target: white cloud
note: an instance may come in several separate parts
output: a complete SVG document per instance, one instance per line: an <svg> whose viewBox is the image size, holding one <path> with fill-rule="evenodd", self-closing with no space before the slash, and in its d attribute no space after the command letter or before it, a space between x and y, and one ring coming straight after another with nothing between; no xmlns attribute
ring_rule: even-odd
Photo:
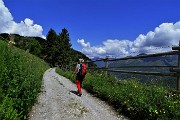
<svg viewBox="0 0 180 120"><path fill-rule="evenodd" d="M84 39L81 41L83 43L77 42L83 46L82 52L91 58L96 57L103 57L103 58L108 55L114 57L124 57L130 55L136 55L142 53L155 53L171 51L172 49L172 45L177 45L179 44L180 36L180 21L179 21L174 24L172 23L163 23L154 29L154 31L149 31L146 35L140 34L134 41L126 40L116 40L118 39L112 40L110 39L102 42L102 45L97 46L93 46L91 47L89 42L87 42L89 45L87 48L87 44L83 44L85 45L81 44L84 43Z"/></svg>
<svg viewBox="0 0 180 120"><path fill-rule="evenodd" d="M145 53L152 53L161 52L170 51L171 49L171 47L167 48L162 48L161 50L157 50L158 48L159 47L170 46L174 45L178 45L180 38L180 21L174 24L172 23L163 23L154 29L154 31L151 31L146 34L147 35L142 35L142 34L137 37L133 43L131 48L131 52L140 51L144 52ZM157 49L155 49L156 47Z"/></svg>
<svg viewBox="0 0 180 120"><path fill-rule="evenodd" d="M27 19L24 20L24 23L28 26L32 26L33 24L33 20L27 18Z"/></svg>
<svg viewBox="0 0 180 120"><path fill-rule="evenodd" d="M35 24L34 24L33 20L29 19L30 18L25 18L25 20L20 22L21 23L17 23L13 20L13 16L12 15L6 6L5 6L3 1L1 0L0 1L0 27L1 25L0 29L0 33L14 33L19 34L23 36L36 36L44 38L46 37L42 35L43 28L42 27L42 26Z"/></svg>
<svg viewBox="0 0 180 120"><path fill-rule="evenodd" d="M84 47L90 47L90 43L89 42L85 43L84 39L78 39L77 43L78 42L79 43Z"/></svg>
<svg viewBox="0 0 180 120"><path fill-rule="evenodd" d="M88 47L84 47L82 50L82 52L91 58L96 57L103 57L107 56L116 57L120 57L120 55L126 55L128 54L128 50L130 46L132 43L131 41L125 40L112 40L110 39L105 41L104 40L103 45L99 46Z"/></svg>

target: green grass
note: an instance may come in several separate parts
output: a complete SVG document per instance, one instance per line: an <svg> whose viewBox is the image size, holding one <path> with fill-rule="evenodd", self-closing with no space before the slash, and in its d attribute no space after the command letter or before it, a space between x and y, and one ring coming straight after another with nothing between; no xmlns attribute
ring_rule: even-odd
<svg viewBox="0 0 180 120"><path fill-rule="evenodd" d="M49 67L43 60L28 53L22 50L12 46L0 40L0 119L10 120L27 119L28 113L31 109L32 106L37 100L38 93L40 93L43 74Z"/></svg>
<svg viewBox="0 0 180 120"><path fill-rule="evenodd" d="M176 93L170 93L170 91L165 88L156 86L153 86L149 85L149 86L139 83L137 79L135 78L127 79L129 80L118 81L112 76L110 75L106 76L102 73L104 72L97 71L93 71L95 72L87 73L86 78L83 83L83 87L91 93L104 100L108 102L108 103L116 108L116 110L132 119L136 119L141 120L147 119L151 120L158 119L167 120L171 119L175 120L180 118L180 94ZM75 78L72 76L72 72L67 71L63 71L57 67L56 72L68 78L74 82L75 82Z"/></svg>

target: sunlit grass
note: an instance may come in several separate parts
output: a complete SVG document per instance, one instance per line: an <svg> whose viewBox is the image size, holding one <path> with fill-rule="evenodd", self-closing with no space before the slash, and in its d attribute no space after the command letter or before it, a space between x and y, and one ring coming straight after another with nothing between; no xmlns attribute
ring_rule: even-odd
<svg viewBox="0 0 180 120"><path fill-rule="evenodd" d="M31 110L32 105L36 102L39 91L40 93L41 87L42 79L44 71L48 69L49 67L44 61L24 51L6 43L2 41L0 41L0 119L10 119L11 115L13 114L15 116L11 119L27 119L28 112ZM4 104L9 104L9 106L5 106Z"/></svg>
<svg viewBox="0 0 180 120"><path fill-rule="evenodd" d="M172 119L174 120L179 119L180 115L180 95L176 92L173 94L168 90L165 88L157 86L147 85L142 84L135 78L119 81L114 78L113 76L109 75L107 76L102 73L104 72L97 71L93 71L95 72L88 73L83 83L83 87L91 93L102 99L106 101L111 105L115 107L117 111L124 114L132 119L144 120L145 119L161 119L166 120ZM62 75L68 78L74 82L75 82L75 79L70 71L63 71L58 68L55 71Z"/></svg>

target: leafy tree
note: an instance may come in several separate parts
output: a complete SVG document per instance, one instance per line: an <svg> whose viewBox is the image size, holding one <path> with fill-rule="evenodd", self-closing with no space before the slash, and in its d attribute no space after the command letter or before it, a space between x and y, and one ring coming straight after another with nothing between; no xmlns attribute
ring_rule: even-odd
<svg viewBox="0 0 180 120"><path fill-rule="evenodd" d="M34 39L31 40L30 53L35 55L37 56L40 56L41 54L42 48L39 42Z"/></svg>
<svg viewBox="0 0 180 120"><path fill-rule="evenodd" d="M30 53L36 55L36 56L40 56L41 54L42 49L41 45L36 39L27 37L22 37L18 38L18 41L16 41L16 45L15 43L16 47L19 47L21 49L25 50L29 50Z"/></svg>
<svg viewBox="0 0 180 120"><path fill-rule="evenodd" d="M30 48L30 42L28 38L22 37L23 38L18 38L20 39L16 42L16 46L20 48L21 49L26 50Z"/></svg>

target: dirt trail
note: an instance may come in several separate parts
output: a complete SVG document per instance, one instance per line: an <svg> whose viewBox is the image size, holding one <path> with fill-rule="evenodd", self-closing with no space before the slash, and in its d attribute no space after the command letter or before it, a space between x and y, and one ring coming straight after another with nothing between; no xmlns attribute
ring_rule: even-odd
<svg viewBox="0 0 180 120"><path fill-rule="evenodd" d="M32 108L32 110L29 115L29 120L128 120L124 117L116 114L113 109L104 102L92 96L84 90L83 91L83 95L80 97L73 93L77 90L76 85L69 80L59 75L55 72L55 68L51 68L46 71L43 77L43 89L38 99L38 103Z"/></svg>

